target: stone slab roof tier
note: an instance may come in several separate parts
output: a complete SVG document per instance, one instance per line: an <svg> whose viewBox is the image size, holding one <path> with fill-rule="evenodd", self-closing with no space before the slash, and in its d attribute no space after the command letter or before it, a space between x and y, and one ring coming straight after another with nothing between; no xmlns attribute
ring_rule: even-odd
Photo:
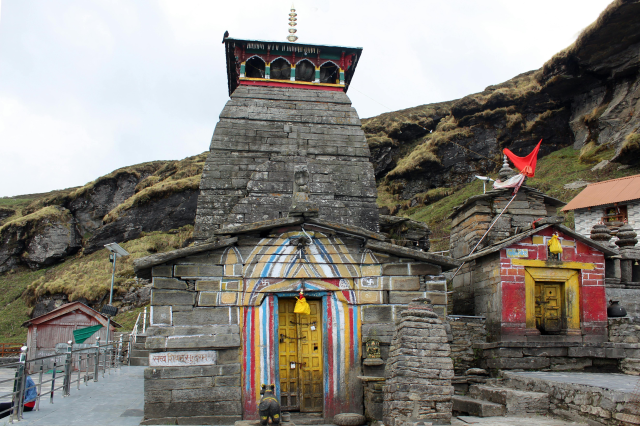
<svg viewBox="0 0 640 426"><path fill-rule="evenodd" d="M624 202L632 200L640 199L640 175L636 175L590 184L566 205L562 210L567 211L609 204Z"/></svg>
<svg viewBox="0 0 640 426"><path fill-rule="evenodd" d="M216 249L234 245L238 241L238 237L230 237L230 235L257 234L274 229L291 227L301 225L304 229L305 225L310 228L317 227L324 230L328 230L335 234L342 234L362 239L363 246L370 249L441 266L443 270L452 269L461 265L459 261L449 257L400 246L386 242L386 238L383 234L375 233L363 228L312 218L291 217L264 221L243 225L237 225L221 228L217 233L227 237L216 241L209 241L189 247L152 255L134 260L134 269L137 276L143 278L151 278L151 268L169 261Z"/></svg>
<svg viewBox="0 0 640 426"><path fill-rule="evenodd" d="M480 200L490 200L499 195L511 194L512 189L504 189L502 190L490 190L483 194L481 194L467 198L463 204L454 208L452 213L447 217L451 219L455 217L459 212L464 211L465 208ZM550 196L534 188L522 186L519 191L533 193L537 194L543 198L545 203L555 207L561 207L566 204L560 200Z"/></svg>

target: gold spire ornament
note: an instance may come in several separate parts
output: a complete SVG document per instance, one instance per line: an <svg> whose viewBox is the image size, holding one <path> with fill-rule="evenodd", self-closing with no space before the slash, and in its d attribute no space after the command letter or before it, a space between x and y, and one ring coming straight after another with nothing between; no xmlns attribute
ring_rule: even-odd
<svg viewBox="0 0 640 426"><path fill-rule="evenodd" d="M298 38L295 34L298 30L294 27L297 26L296 20L297 22L297 14L293 4L292 3L291 9L289 15L289 35L287 36L287 40L291 42L295 42Z"/></svg>

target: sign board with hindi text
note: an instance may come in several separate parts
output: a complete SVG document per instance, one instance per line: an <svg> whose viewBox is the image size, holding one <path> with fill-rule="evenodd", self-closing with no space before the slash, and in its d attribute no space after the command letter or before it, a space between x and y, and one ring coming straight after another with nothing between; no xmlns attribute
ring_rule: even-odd
<svg viewBox="0 0 640 426"><path fill-rule="evenodd" d="M212 365L216 363L217 353L216 351L178 351L174 352L169 352L149 353L149 366L154 367L161 367L168 366L170 367L185 366Z"/></svg>

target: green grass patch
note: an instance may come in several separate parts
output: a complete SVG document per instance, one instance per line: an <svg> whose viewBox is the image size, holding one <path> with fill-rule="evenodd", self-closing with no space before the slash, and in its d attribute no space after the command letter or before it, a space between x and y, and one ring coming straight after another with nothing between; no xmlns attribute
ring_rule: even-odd
<svg viewBox="0 0 640 426"><path fill-rule="evenodd" d="M21 296L26 289L33 281L38 279L46 273L46 269L34 271L24 268L0 275L0 342L5 343L26 343L27 329L20 325L30 319L29 314L30 310Z"/></svg>
<svg viewBox="0 0 640 426"><path fill-rule="evenodd" d="M129 310L125 312L119 313L112 319L124 327L116 330L120 332L125 332L132 331L139 314L143 313L144 308L147 307L147 327L150 327L149 321L150 305L147 305L140 307ZM140 333L142 331L142 317L141 317L138 329Z"/></svg>

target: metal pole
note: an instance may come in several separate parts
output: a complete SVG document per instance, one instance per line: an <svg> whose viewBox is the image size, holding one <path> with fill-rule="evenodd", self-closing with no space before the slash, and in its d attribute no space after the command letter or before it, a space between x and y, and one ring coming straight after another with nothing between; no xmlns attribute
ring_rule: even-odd
<svg viewBox="0 0 640 426"><path fill-rule="evenodd" d="M99 335L97 338L96 336L96 351L94 361L94 382L98 382L99 367L99 363L100 359L99 360L100 347L99 343L100 339Z"/></svg>
<svg viewBox="0 0 640 426"><path fill-rule="evenodd" d="M81 353L78 353L77 355L78 365L77 384L77 390L81 389L80 388L81 371L82 367L82 358Z"/></svg>
<svg viewBox="0 0 640 426"><path fill-rule="evenodd" d="M109 305L112 305L114 281L115 277L116 265L117 255L114 253L109 256L113 258L113 263L112 276L110 290ZM110 325L110 320L111 316L109 316L108 319L106 335L106 342L108 345L109 341Z"/></svg>
<svg viewBox="0 0 640 426"><path fill-rule="evenodd" d="M50 403L53 404L53 400L55 389L55 381L56 375L57 363L54 359L53 368L52 379L51 384Z"/></svg>
<svg viewBox="0 0 640 426"><path fill-rule="evenodd" d="M68 345L66 354L65 365L65 372L63 384L63 397L66 397L70 395L71 381L71 376L72 354L71 352L72 348L72 342L71 340L67 342Z"/></svg>
<svg viewBox="0 0 640 426"><path fill-rule="evenodd" d="M39 405L42 393L42 383L43 379L44 367L42 363L40 366L39 377L39 381L37 394L36 407L35 406L36 411L39 411Z"/></svg>
<svg viewBox="0 0 640 426"><path fill-rule="evenodd" d="M143 314L143 334L145 334L146 330L146 325L147 309L148 308L144 307Z"/></svg>

